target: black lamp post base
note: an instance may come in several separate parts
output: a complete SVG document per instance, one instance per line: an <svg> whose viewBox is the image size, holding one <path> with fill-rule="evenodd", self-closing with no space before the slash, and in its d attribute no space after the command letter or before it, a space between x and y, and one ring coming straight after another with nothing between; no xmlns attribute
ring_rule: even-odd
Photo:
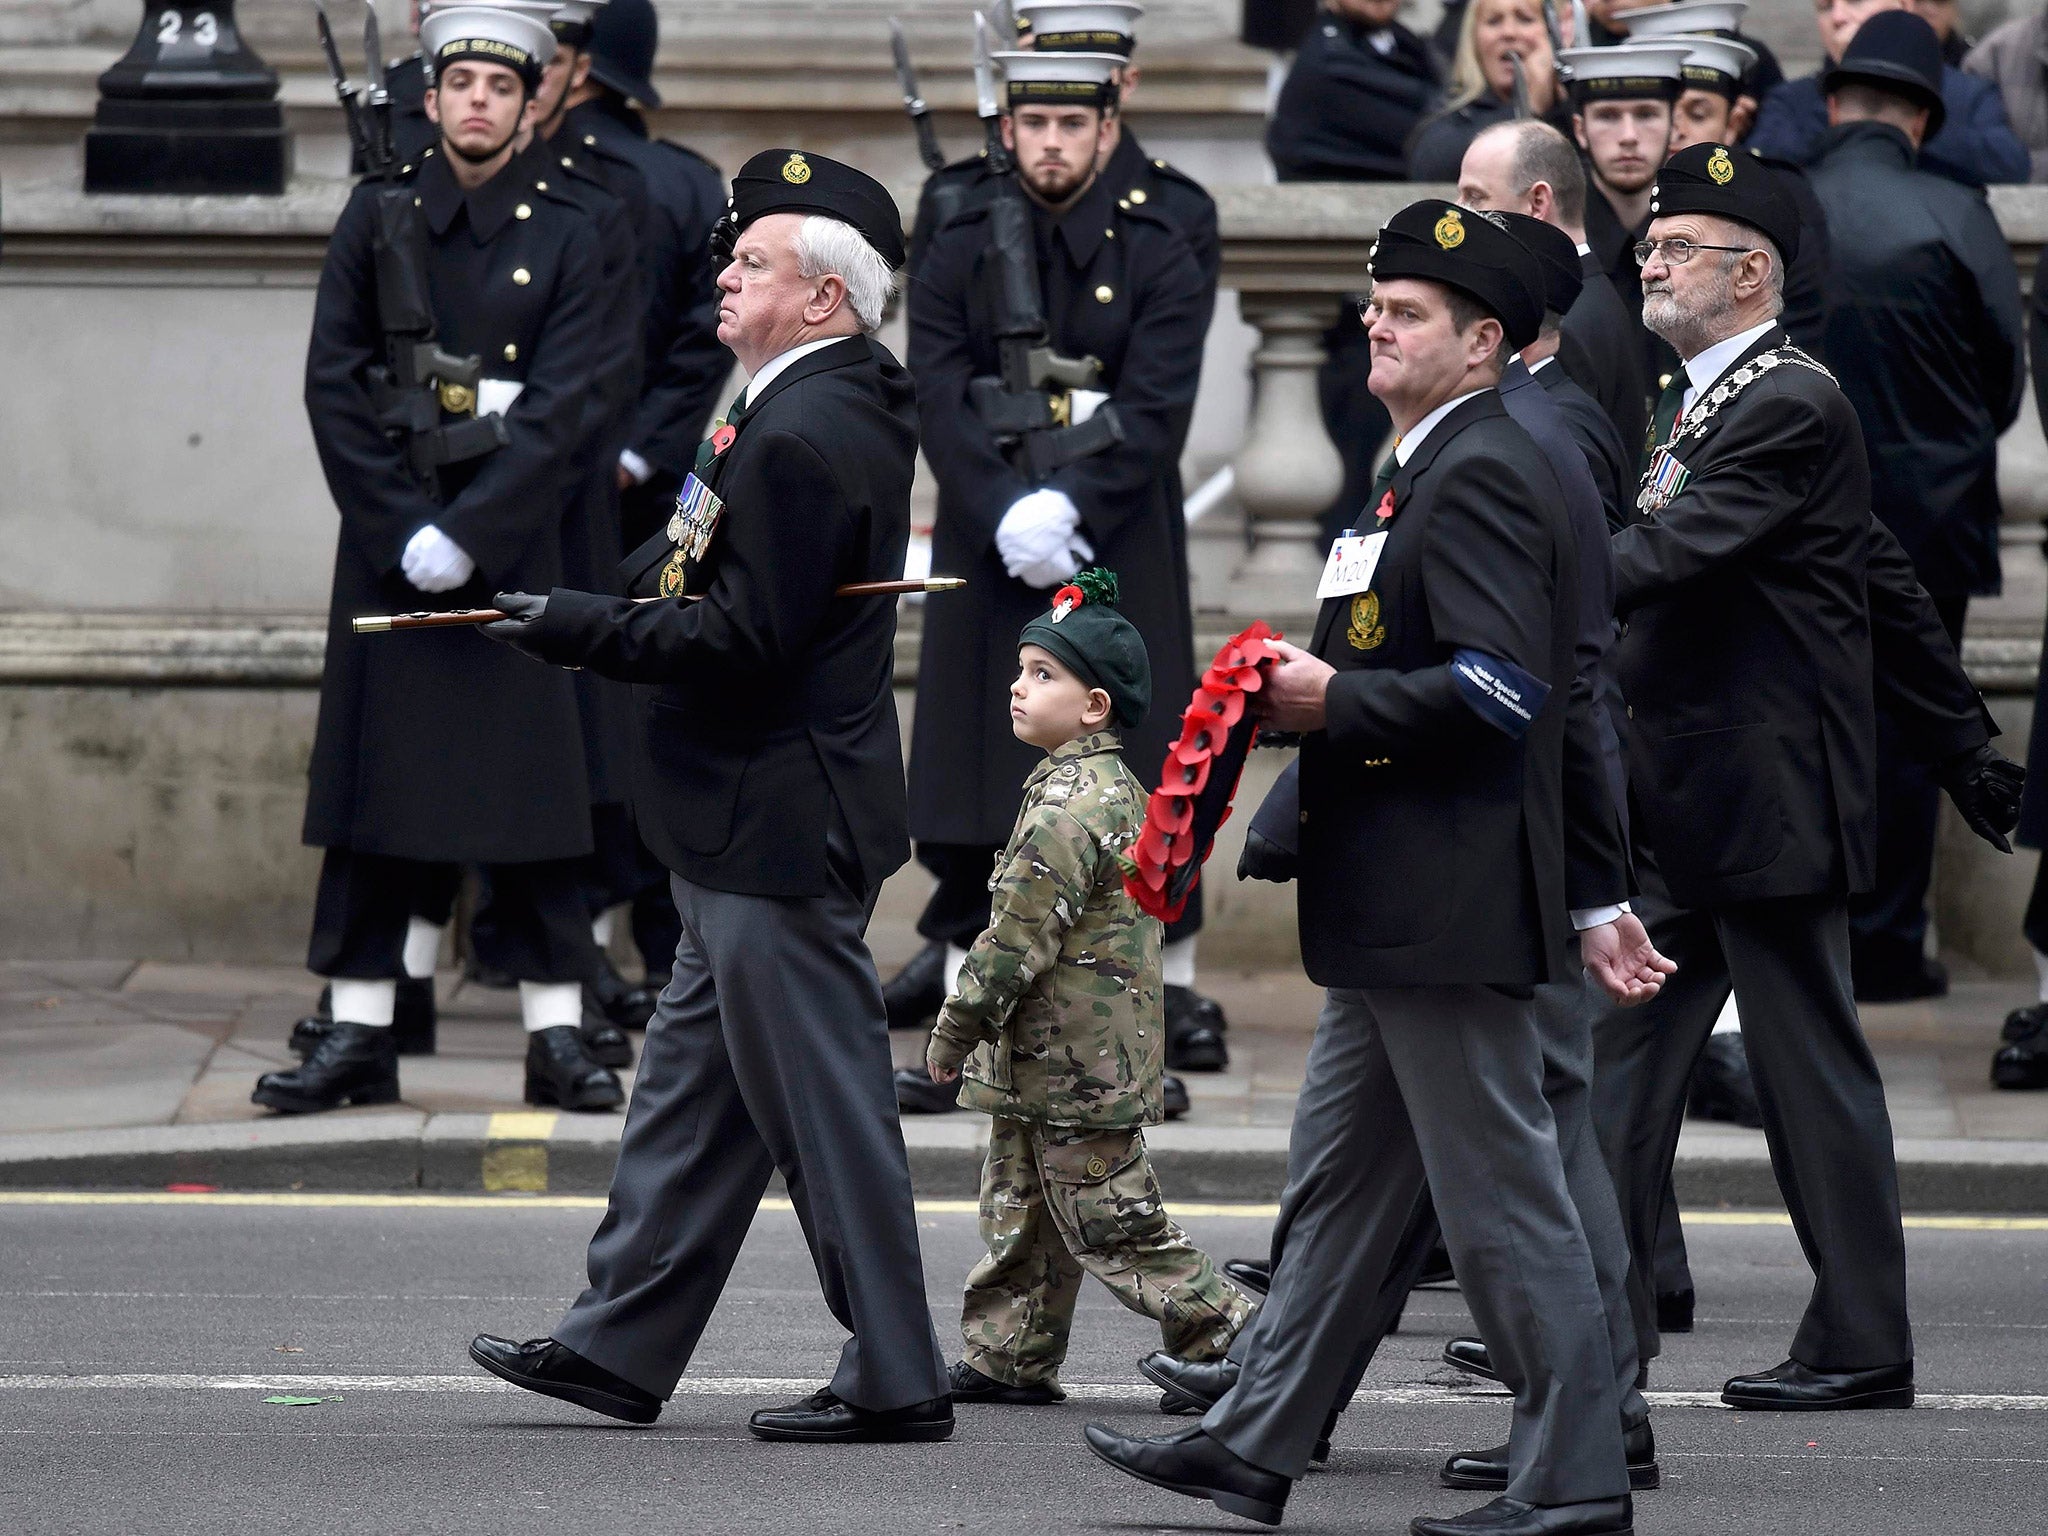
<svg viewBox="0 0 2048 1536"><path fill-rule="evenodd" d="M124 99L102 97L85 141L84 189L90 193L277 195L283 192L292 167L292 144L276 101Z"/></svg>

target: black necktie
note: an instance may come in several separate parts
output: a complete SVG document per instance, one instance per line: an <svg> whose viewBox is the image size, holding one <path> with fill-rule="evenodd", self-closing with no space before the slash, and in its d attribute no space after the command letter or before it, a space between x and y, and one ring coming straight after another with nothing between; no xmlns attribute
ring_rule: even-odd
<svg viewBox="0 0 2048 1536"><path fill-rule="evenodd" d="M743 388L720 419L714 423L714 428L729 425L737 425L737 421L744 413L747 390ZM714 435L701 441L696 453L694 468L701 473L717 455L715 430Z"/></svg>
<svg viewBox="0 0 2048 1536"><path fill-rule="evenodd" d="M1645 446L1646 454L1658 447L1667 444L1681 414L1684 396L1690 386L1689 376L1682 367L1672 373L1655 407L1650 437Z"/></svg>

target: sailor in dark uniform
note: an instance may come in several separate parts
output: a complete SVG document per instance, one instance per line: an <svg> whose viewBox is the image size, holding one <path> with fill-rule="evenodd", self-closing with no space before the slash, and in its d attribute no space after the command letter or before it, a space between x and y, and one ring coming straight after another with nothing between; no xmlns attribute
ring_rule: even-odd
<svg viewBox="0 0 2048 1536"><path fill-rule="evenodd" d="M1215 203L1201 186L1161 158L1148 156L1129 126L1125 110L1141 74L1132 58L1139 5L1126 0L1021 0L1016 9L1023 46L1036 53L1098 52L1115 59L1104 146L1096 160L1100 189L1119 211L1154 215L1174 228L1188 245L1205 284L1199 303L1205 334L1220 279L1221 252ZM1179 1071L1218 1071L1227 1065L1226 1018L1219 1004L1196 989L1195 945L1202 921L1199 887L1182 918L1168 927L1162 951L1168 1068ZM970 900L965 919L949 924L940 919L943 890L919 930L929 942L887 986L892 1023L923 1026L943 1001L948 973L946 943L964 950L973 937L955 941L976 912L986 922L986 895ZM918 226L926 243L949 205L954 216L985 201L994 181L980 157L934 173L920 198ZM901 1083L906 1107L942 1111L956 1106L919 1073L908 1072ZM1148 742L1131 744L1133 769L1149 783L1159 771ZM1169 535L1177 568L1185 570L1185 524L1177 524ZM919 273L923 245L914 229L911 248L911 273ZM973 880L985 883L987 858L977 856ZM1177 1084L1168 1082L1170 1106ZM944 887L947 872L935 869Z"/></svg>
<svg viewBox="0 0 2048 1536"><path fill-rule="evenodd" d="M325 851L308 966L330 980L331 1020L302 1068L263 1077L255 1101L289 1113L398 1098L394 1015L401 980L430 975L438 938L413 916L427 892L444 902L462 864L487 866L500 898L504 960L518 984L528 1032L527 1097L580 1109L613 1108L624 1098L616 1077L589 1058L578 1025L593 945L579 877L591 845L589 777L573 683L504 662L502 652L460 628L390 639L353 635L349 620L367 612L483 605L496 584L558 581L588 506L574 475L591 426L590 397L605 359L600 236L588 214L557 185L541 186L521 168L514 148L553 38L537 19L493 8L437 10L422 27L437 82L424 101L445 146L386 184L358 186L332 235L316 304L305 391L316 445L342 520L304 838ZM442 382L437 426L397 432L386 427L387 344L376 275L379 199L402 198L424 223L424 289L443 351L480 357L487 374L474 391ZM496 417L482 444L471 418Z"/></svg>

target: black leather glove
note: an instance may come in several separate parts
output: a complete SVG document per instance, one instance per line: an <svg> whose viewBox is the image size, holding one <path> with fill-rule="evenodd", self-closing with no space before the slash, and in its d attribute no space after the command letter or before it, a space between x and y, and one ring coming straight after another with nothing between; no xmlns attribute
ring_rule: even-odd
<svg viewBox="0 0 2048 1536"><path fill-rule="evenodd" d="M494 605L508 617L482 626L482 632L490 638L508 644L537 660L546 660L533 645L534 631L547 606L547 597L539 595L515 592L499 592L494 599Z"/></svg>
<svg viewBox="0 0 2048 1536"><path fill-rule="evenodd" d="M1936 771L1939 782L1970 829L2001 852L2013 851L2006 835L2017 826L2025 780L2025 769L1987 744L1956 755L1939 764Z"/></svg>
<svg viewBox="0 0 2048 1536"><path fill-rule="evenodd" d="M1299 758L1287 764L1252 818L1237 869L1238 880L1255 879L1284 883L1296 879L1299 841Z"/></svg>

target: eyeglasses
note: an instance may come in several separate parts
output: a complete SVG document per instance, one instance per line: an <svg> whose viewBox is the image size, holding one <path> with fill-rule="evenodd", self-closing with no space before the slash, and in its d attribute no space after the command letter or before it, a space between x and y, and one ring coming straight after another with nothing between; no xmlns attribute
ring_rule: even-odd
<svg viewBox="0 0 2048 1536"><path fill-rule="evenodd" d="M1756 248L1701 243L1681 238L1668 238L1660 241L1643 240L1635 243L1632 253L1637 266L1645 266L1653 256L1661 255L1666 263L1671 266L1682 265L1690 261L1697 252L1707 250L1753 254Z"/></svg>

